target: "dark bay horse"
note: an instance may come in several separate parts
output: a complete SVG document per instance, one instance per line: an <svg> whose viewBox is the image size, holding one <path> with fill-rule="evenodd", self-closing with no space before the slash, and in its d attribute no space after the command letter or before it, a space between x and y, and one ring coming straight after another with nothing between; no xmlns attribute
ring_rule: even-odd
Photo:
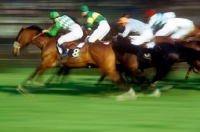
<svg viewBox="0 0 200 132"><path fill-rule="evenodd" d="M194 56L200 55L200 52L198 52L198 48L199 42L197 41L179 41L177 40L175 41L167 37L157 37L153 40L156 44L155 48L150 49L144 48L141 46L137 46L130 44L130 41L126 38L120 38L120 41L114 42L113 44L113 48L116 54L117 58L121 65L123 65L124 69L128 72L134 77L139 77L139 78L143 83L145 80L145 76L141 76L143 75L137 71L137 74L136 72L137 68L142 70L146 68L155 67L156 71L156 74L150 83L153 83L159 80L165 75L169 72L171 66L176 63L185 61L190 65L198 69L200 68L199 64L199 58ZM151 54L151 58L147 59L142 55L145 53L149 53ZM135 75L140 75L138 76Z"/></svg>
<svg viewBox="0 0 200 132"><path fill-rule="evenodd" d="M169 42L174 44L180 47L181 46L191 49L193 49L195 51L200 51L200 31L198 32L197 33L197 29L195 30L196 32L189 35L184 39L182 40L174 39L170 39L172 38L160 36L153 39L153 41L158 42ZM198 70L200 70L200 62L197 58L195 61L195 57L193 58L190 59L192 60L187 60L187 63L190 65L188 69L187 73L185 77L186 79L190 77L189 76L192 70L196 73L198 73Z"/></svg>
<svg viewBox="0 0 200 132"><path fill-rule="evenodd" d="M130 41L123 40L116 42L113 45L114 50L116 53L116 55L120 64L125 64L129 63L133 65L123 65L126 66L126 70L132 71L132 70L137 68L138 69L144 70L145 68L149 68L153 67L156 69L156 73L150 83L153 83L159 80L169 72L171 66L177 62L180 61L179 52L177 46L176 46L170 42L156 42L156 44L154 48L148 48L150 49L145 48L142 46L137 46L130 44ZM132 62L135 61L135 58L131 57L129 56L132 56L135 55L137 56L137 61L140 63L134 63L134 66ZM145 56L146 54L150 56ZM126 56L128 56L130 57L126 57Z"/></svg>
<svg viewBox="0 0 200 132"><path fill-rule="evenodd" d="M76 58L69 57L63 62L64 66L71 68L85 67L91 64L95 65L99 68L102 73L102 74L107 76L114 82L119 84L125 89L131 90L132 96L132 97L136 95L135 94L131 87L127 84L116 69L116 58L115 53L110 45L105 45L101 43L103 42L97 42L95 43L90 43L84 44L82 48L80 49L79 56ZM30 44L36 45L37 47L41 49L41 57L42 61L40 65L39 65L31 76L27 79L20 85L25 85L28 80L33 80L35 76L39 74L40 75L45 71L51 67L58 66L61 55L58 52L56 45L57 38L55 37L51 37L46 34L43 34L35 38L35 36L36 36L42 32L41 28L37 26L29 26L31 27L22 28L19 32L16 38L16 40L13 46L13 54L18 57L23 50L25 48Z"/></svg>
<svg viewBox="0 0 200 132"><path fill-rule="evenodd" d="M200 55L199 56L197 51L200 51L200 41L198 40L181 41L177 41L176 39L175 43L176 45L180 45L187 48L191 49L190 53L189 51L188 53L188 57L185 56L184 58L186 58L187 63L190 65L187 72L185 79L186 77L186 79L190 77L189 76L192 70L196 73L198 73L200 69L200 60L198 58Z"/></svg>
<svg viewBox="0 0 200 132"><path fill-rule="evenodd" d="M118 61L121 66L120 72L125 72L128 76L136 78L139 82L138 84L142 84L144 83L147 87L143 87L146 89L151 84L159 80L166 75L169 71L172 65L180 61L179 52L177 46L173 44L171 40L166 40L165 42L157 40L153 40L156 42L156 46L154 48L148 49L143 47L143 45L141 46L136 46L131 44L129 39L127 38L118 37L118 40L112 43L112 46L115 52ZM146 78L142 71L147 68L152 68L153 66L156 70L156 74L155 75L151 81ZM103 79L103 77L99 79L100 83ZM150 56L145 56L145 55L149 55Z"/></svg>

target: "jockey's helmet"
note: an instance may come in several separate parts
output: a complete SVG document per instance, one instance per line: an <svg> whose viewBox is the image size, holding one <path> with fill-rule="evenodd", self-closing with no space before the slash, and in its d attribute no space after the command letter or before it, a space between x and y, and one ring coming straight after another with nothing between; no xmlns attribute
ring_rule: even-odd
<svg viewBox="0 0 200 132"><path fill-rule="evenodd" d="M88 6L84 5L83 4L80 8L80 12L84 12L89 11L89 10Z"/></svg>
<svg viewBox="0 0 200 132"><path fill-rule="evenodd" d="M149 10L148 13L147 11L144 17L147 18L149 18L156 14L156 11L152 9L153 10Z"/></svg>
<svg viewBox="0 0 200 132"><path fill-rule="evenodd" d="M52 19L56 18L60 16L58 12L51 12L50 15L50 19Z"/></svg>
<svg viewBox="0 0 200 132"><path fill-rule="evenodd" d="M128 22L128 18L126 17L121 17L118 21L119 24L127 24Z"/></svg>

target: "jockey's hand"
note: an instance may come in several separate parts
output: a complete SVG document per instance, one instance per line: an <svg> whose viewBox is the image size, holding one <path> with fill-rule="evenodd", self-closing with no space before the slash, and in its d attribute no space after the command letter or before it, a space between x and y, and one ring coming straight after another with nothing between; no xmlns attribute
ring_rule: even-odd
<svg viewBox="0 0 200 132"><path fill-rule="evenodd" d="M82 30L86 30L85 27L86 26L81 26Z"/></svg>
<svg viewBox="0 0 200 132"><path fill-rule="evenodd" d="M122 34L123 33L118 33L118 36L121 36Z"/></svg>
<svg viewBox="0 0 200 132"><path fill-rule="evenodd" d="M87 28L88 35L90 35L94 32L93 31L91 28Z"/></svg>
<svg viewBox="0 0 200 132"><path fill-rule="evenodd" d="M118 35L114 36L113 37L113 41L115 41L116 43L118 36Z"/></svg>
<svg viewBox="0 0 200 132"><path fill-rule="evenodd" d="M43 33L45 33L49 31L50 30L42 30Z"/></svg>

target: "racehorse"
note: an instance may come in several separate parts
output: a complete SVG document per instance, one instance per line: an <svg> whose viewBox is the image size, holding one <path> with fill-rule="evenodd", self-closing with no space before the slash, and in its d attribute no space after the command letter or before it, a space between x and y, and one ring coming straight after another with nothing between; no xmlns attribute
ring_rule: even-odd
<svg viewBox="0 0 200 132"><path fill-rule="evenodd" d="M130 40L122 38L120 38L121 40L113 43L113 48L116 54L117 58L121 65L123 65L124 69L135 77L139 74L138 70L136 75L135 73L137 68L142 70L146 68L155 67L156 71L156 75L155 76L150 83L153 83L160 79L169 72L171 65L176 64L174 63L186 61L189 64L197 69L200 69L200 62L198 57L195 57L195 55L199 55L198 49L200 49L199 44L200 46L200 42L196 41L181 41L175 40L175 41L167 37L157 37L152 40L157 44L154 48L150 49L144 48L141 46L137 46L130 44ZM140 73L138 77L142 82L146 81L144 76ZM145 53L150 53L150 58L148 58L144 57ZM101 81L104 79L102 78L99 80ZM190 53L195 53L193 54Z"/></svg>
<svg viewBox="0 0 200 132"><path fill-rule="evenodd" d="M188 48L193 49L196 51L200 51L200 37L198 33L200 33L200 32L197 32L197 28L196 28L195 32L189 35L183 40L176 39L172 39L168 37L159 36L153 39L152 41L159 42L169 42L174 44L178 46L179 44L179 48L181 46ZM189 67L186 75L185 78L188 79L190 74L192 70L196 73L198 73L198 70L200 70L200 61L198 59L196 60L193 59L193 61L189 60L187 61L190 66Z"/></svg>
<svg viewBox="0 0 200 132"><path fill-rule="evenodd" d="M120 64L126 64L128 63L132 64L132 65L124 65L126 68L126 70L133 71L133 69L139 69L143 70L146 68L154 67L156 69L156 73L151 82L149 83L153 83L159 80L169 72L171 65L172 65L180 60L178 48L176 46L169 42L157 42L154 48L145 48L142 46L137 46L130 44L130 41L122 40L121 41L115 42L113 45L114 50L116 53L116 55ZM136 59L132 57L132 59L130 56L132 56L135 55L137 56L137 60L139 65L133 65L133 61ZM130 57L127 57L125 56L129 56ZM136 63L134 63L134 64L138 64Z"/></svg>
<svg viewBox="0 0 200 132"><path fill-rule="evenodd" d="M116 69L116 58L115 53L110 45L105 45L101 43L103 42L97 42L93 43L88 43L84 44L78 53L78 57L76 52L75 58L71 57L69 57L63 62L64 66L71 68L83 67L88 66L92 64L97 66L100 70L102 74L107 76L114 82L120 84L124 89L128 89L133 94L131 95L135 97L135 93L133 89L127 84ZM56 45L57 38L55 37L51 37L46 34L41 34L43 35L38 36L42 31L41 27L35 26L29 26L31 27L22 28L19 32L14 43L13 48L13 53L15 56L19 56L23 50L25 48L30 44L36 45L37 47L41 49L41 57L42 61L41 63L36 69L32 75L21 84L22 86L26 84L27 81L32 80L33 80L36 75L40 75L45 71L51 67L58 66L61 55L58 52ZM73 51L72 54L73 56Z"/></svg>
<svg viewBox="0 0 200 132"><path fill-rule="evenodd" d="M200 51L200 41L198 40L181 41L176 40L174 43L177 45L180 45L184 47L192 49L190 50L192 51L187 53L191 55L188 56L191 56L193 54L197 54L197 56L193 55L195 56L193 57L188 58L184 57L188 60L186 60L189 65L190 65L189 67L186 75L185 78L188 79L190 74L192 70L196 73L198 73L200 69L200 62L198 58L198 53L196 53L196 51Z"/></svg>

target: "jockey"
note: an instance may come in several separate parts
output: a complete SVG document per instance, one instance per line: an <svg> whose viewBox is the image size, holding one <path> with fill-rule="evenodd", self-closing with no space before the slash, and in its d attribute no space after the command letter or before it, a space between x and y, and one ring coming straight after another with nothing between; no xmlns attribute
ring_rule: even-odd
<svg viewBox="0 0 200 132"><path fill-rule="evenodd" d="M156 13L156 11L154 10L150 10L150 11L146 13L145 17L149 19L149 26L154 30L159 27L163 27L162 28L158 30L155 34L155 36L169 36L174 39L184 39L184 37L193 31L194 31L195 27L193 22L190 20L182 18L176 18L176 16L174 12L167 12L162 14L160 13Z"/></svg>
<svg viewBox="0 0 200 132"><path fill-rule="evenodd" d="M80 8L81 16L86 17L87 21L86 25L83 28L88 30L89 31L93 30L90 28L94 25L92 24L98 24L97 30L96 28L94 31L88 39L87 41L90 43L94 43L97 40L101 41L108 33L110 31L110 27L105 17L104 17L98 13L97 12L93 12L89 11L89 9L86 5L82 5Z"/></svg>
<svg viewBox="0 0 200 132"><path fill-rule="evenodd" d="M62 54L63 57L67 56L67 51L66 46L62 43L67 42L68 42L80 39L83 35L83 32L80 26L76 23L69 17L66 15L60 16L58 12L51 12L50 14L50 18L54 23L53 27L51 26L48 30L44 30L41 32L49 34L51 36L56 36L58 32L61 28L70 32L66 33L68 34L63 35L58 39L57 43L57 47L60 54Z"/></svg>
<svg viewBox="0 0 200 132"><path fill-rule="evenodd" d="M118 22L120 24L124 27L125 27L125 29L123 33L119 33L119 36L125 37L131 32L139 34L141 36L134 37L134 40L131 40L131 44L136 45L140 45L146 43L144 42L149 42L153 37L153 33L150 27L144 23L138 20L137 20L130 18L125 17L121 17ZM147 48L148 48L152 47L147 45L146 44Z"/></svg>

